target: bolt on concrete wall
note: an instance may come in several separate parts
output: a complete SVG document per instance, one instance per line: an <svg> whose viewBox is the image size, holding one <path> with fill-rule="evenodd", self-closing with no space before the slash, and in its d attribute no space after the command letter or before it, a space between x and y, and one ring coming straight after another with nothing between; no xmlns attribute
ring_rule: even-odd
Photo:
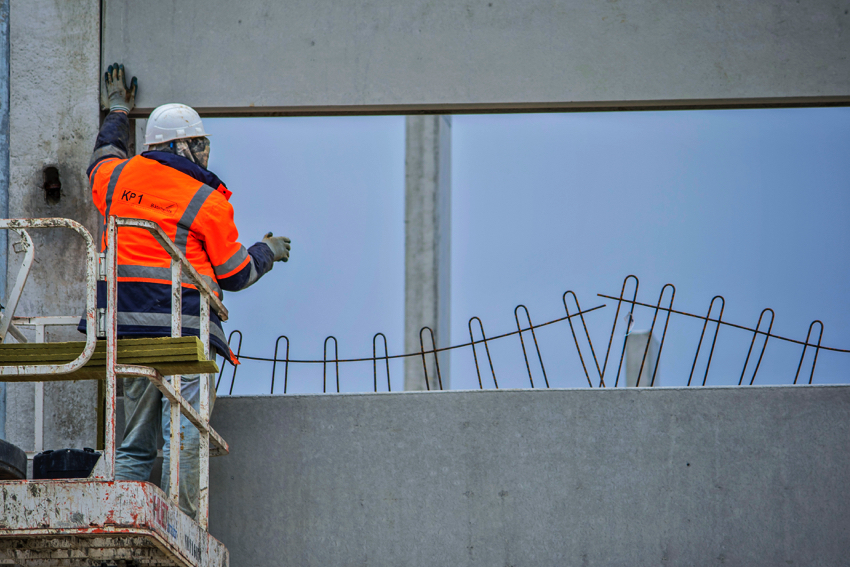
<svg viewBox="0 0 850 567"><path fill-rule="evenodd" d="M10 25L11 41L11 156L9 206L9 217L67 217L81 222L96 236L99 224L85 173L99 126L99 68L100 2L96 0L77 0L73 2L55 2L51 0L12 0ZM84 248L81 240L69 231L34 231L30 232L34 240L36 262L30 275L17 315L68 315L82 313L84 308ZM96 382L60 382L45 384L45 448L93 446L96 432L95 415ZM33 449L33 384L8 384L7 439L27 450ZM7 278L11 282L16 278L20 259L14 248L15 236L5 251L8 259ZM48 329L46 341L81 340L82 336L73 329Z"/></svg>
<svg viewBox="0 0 850 567"><path fill-rule="evenodd" d="M795 387L651 388L485 391L219 398L211 423L230 444L230 456L211 459L211 532L229 547L232 565L264 567L291 565L435 566L674 565L774 566L779 565L845 565L850 544L850 451L850 386Z"/></svg>

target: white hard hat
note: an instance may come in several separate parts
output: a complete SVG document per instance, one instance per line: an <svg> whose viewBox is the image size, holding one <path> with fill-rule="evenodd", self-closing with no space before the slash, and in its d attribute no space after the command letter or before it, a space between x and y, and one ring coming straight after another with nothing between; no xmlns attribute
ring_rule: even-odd
<svg viewBox="0 0 850 567"><path fill-rule="evenodd" d="M169 103L158 107L153 110L147 122L145 136L145 145L151 145L158 144L177 139L201 137L207 136L201 118L195 110L186 105L175 103Z"/></svg>

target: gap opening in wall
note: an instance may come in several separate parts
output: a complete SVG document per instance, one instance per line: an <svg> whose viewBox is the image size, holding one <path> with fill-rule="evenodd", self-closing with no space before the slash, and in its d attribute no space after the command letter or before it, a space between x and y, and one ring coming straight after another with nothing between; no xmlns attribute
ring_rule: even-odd
<svg viewBox="0 0 850 567"><path fill-rule="evenodd" d="M390 348L400 350L403 331L404 273L404 117L349 117L341 118L270 118L204 119L211 143L209 168L234 192L230 200L242 243L249 247L269 231L292 238L290 261L275 264L273 270L253 286L237 293L225 293L225 302L231 314L231 322L224 325L226 333L238 328L244 334L243 351L271 358L278 335L290 337L292 357L322 360L324 339L331 334L339 338L339 356L352 357L372 350L372 335L381 330L390 340ZM269 392L271 364L244 362L234 392ZM322 368L312 365L306 368L291 366L287 392L322 392ZM345 390L364 391L359 385L372 382L372 367L351 370L342 385ZM283 392L283 368L279 368L275 391ZM401 378L402 370L394 364L391 373ZM334 357L330 344L328 358ZM328 382L334 379L329 368Z"/></svg>
<svg viewBox="0 0 850 567"><path fill-rule="evenodd" d="M609 305L587 320L595 344L606 344L616 304L595 294L617 295L626 274L640 276L639 301L655 304L664 283L676 284L675 308L702 315L716 293L726 298L725 320L753 327L765 306L777 312L773 333L802 340L812 319L824 321L824 346L850 347L850 304L846 296L850 262L843 243L850 228L850 161L850 108L781 109L507 115L456 115L452 121L452 344L468 341L467 319L479 315L489 336L516 329L513 307L523 302L537 324L563 315L562 292L575 290L583 307ZM271 357L278 335L290 337L292 358L322 359L325 336L337 336L340 357L372 356L372 336L380 330L388 337L390 355L403 352L405 117L389 117L205 119L212 144L210 167L230 188L243 243L249 245L270 230L292 237L292 257L252 288L225 297L233 318L226 330L239 329L244 333L243 354ZM664 386L686 385L700 329L691 324L671 322L659 371ZM562 377L557 386L581 386L584 380L567 327L552 327L538 336L549 374ZM712 361L713 384L737 384L749 340L747 333L720 330L717 347L728 353ZM528 387L520 343L515 338L492 355L501 387ZM791 383L800 355L799 348L784 350L771 342L759 372L765 383ZM245 362L233 393L268 393L271 364ZM290 368L288 392L321 392L322 370L320 365L300 370ZM452 389L479 388L471 355L452 356ZM821 353L818 359L818 383L845 382L846 357ZM372 391L372 364L342 368L342 391ZM403 368L399 361L391 366L394 392L403 388ZM635 329L650 328L652 313L637 311ZM329 386L335 375L328 367Z"/></svg>

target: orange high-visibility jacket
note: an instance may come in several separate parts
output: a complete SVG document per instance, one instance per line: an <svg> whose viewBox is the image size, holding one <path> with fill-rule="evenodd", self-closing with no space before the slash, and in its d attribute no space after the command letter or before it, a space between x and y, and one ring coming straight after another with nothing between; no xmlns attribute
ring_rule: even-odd
<svg viewBox="0 0 850 567"><path fill-rule="evenodd" d="M220 299L223 289L234 291L248 287L272 267L272 254L267 245L258 242L248 250L238 242L233 210L228 200L230 192L214 175L184 157L164 152L148 152L130 159L122 159L126 154L117 143L98 146L89 172L94 203L105 220L109 215L154 220L176 244ZM118 336L169 336L171 303L171 258L145 229L122 227L118 231L117 261L118 279ZM183 335L199 335L199 295L194 286L183 279ZM220 321L215 313L211 312L211 346L229 358L230 353ZM101 241L102 251L106 245L105 229ZM99 306L104 300L104 293L98 293ZM104 137L105 122L98 140Z"/></svg>

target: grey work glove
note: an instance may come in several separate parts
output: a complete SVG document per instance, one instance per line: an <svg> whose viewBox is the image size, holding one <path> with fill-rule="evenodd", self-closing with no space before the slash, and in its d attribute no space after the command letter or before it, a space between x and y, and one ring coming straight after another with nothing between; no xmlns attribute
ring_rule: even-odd
<svg viewBox="0 0 850 567"><path fill-rule="evenodd" d="M274 262L280 261L287 262L289 258L291 240L287 237L274 237L272 232L269 232L263 237L262 242L268 245L274 256Z"/></svg>
<svg viewBox="0 0 850 567"><path fill-rule="evenodd" d="M137 88L137 79L133 76L129 89L126 84L124 66L115 63L107 68L104 78L104 83L101 92L101 103L104 108L110 111L123 111L128 113L135 105L135 99Z"/></svg>

